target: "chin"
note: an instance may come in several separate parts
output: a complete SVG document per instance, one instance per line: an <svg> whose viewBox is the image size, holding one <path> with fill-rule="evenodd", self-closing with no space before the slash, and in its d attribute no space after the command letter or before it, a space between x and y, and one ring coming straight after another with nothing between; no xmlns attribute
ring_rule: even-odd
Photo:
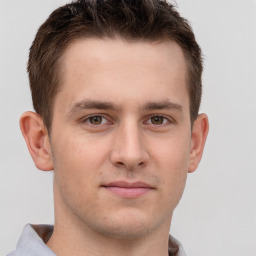
<svg viewBox="0 0 256 256"><path fill-rule="evenodd" d="M94 230L99 233L106 237L111 237L116 239L131 240L141 238L149 233L157 227L156 222L155 216L151 216L147 215L134 211L127 211L123 214L112 214L108 216L101 219L105 222L98 223L94 223ZM93 223L90 223L91 226Z"/></svg>
<svg viewBox="0 0 256 256"><path fill-rule="evenodd" d="M140 238L148 234L150 229L150 228L142 223L139 223L135 221L127 223L114 223L116 224L109 226L111 225L106 226L106 225L100 227L100 228L99 232L106 237L110 237L115 239L128 240L132 240Z"/></svg>

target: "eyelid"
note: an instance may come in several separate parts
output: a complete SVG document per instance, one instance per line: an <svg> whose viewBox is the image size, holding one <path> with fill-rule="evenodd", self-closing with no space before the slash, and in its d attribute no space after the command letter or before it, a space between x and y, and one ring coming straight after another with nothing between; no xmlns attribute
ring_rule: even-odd
<svg viewBox="0 0 256 256"><path fill-rule="evenodd" d="M81 123L88 123L89 126L94 127L98 127L104 125L108 123L113 123L113 120L112 122L110 117L106 117L106 114L98 113L93 113L95 114L90 114L80 119L81 121ZM91 124L89 121L90 117L91 118L93 117L101 117L101 118L106 120L108 122L105 122L101 124L97 125Z"/></svg>
<svg viewBox="0 0 256 256"><path fill-rule="evenodd" d="M150 125L158 127L157 126L161 127L159 126L163 126L169 124L175 123L175 121L172 117L164 115L165 114L152 114L148 116L147 117L144 123L148 121L153 117L163 117L165 121L166 119L167 123L159 124L160 125L153 124L151 123Z"/></svg>
<svg viewBox="0 0 256 256"><path fill-rule="evenodd" d="M112 124L115 122L112 117L106 114L100 113L93 113L79 119L82 124L84 123L88 123L88 126L95 127L97 128L106 124ZM170 116L163 114L155 113L157 114L153 114L147 115L144 119L143 124L150 125L155 127L159 127L164 126L170 124L174 124L176 123L175 119ZM102 123L104 124L94 125L89 122L89 120L90 118L95 116L99 116L106 120L107 122ZM150 123L147 124L147 122L153 117L157 117L155 116L163 117L166 122L158 125Z"/></svg>

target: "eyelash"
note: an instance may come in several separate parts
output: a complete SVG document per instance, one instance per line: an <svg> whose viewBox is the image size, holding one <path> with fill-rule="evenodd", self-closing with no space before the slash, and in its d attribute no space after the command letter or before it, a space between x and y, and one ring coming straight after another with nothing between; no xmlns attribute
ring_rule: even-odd
<svg viewBox="0 0 256 256"><path fill-rule="evenodd" d="M108 117L107 119L104 115L100 114L93 114L95 115L90 115L83 119L82 118L82 123L87 123L91 126L94 127L98 127L105 124L109 122L109 123L111 122L112 124L111 120L110 122ZM99 117L105 120L105 122L103 124L101 123L97 125L96 124L92 124L90 121L91 118L96 118L94 117Z"/></svg>
<svg viewBox="0 0 256 256"><path fill-rule="evenodd" d="M145 122L151 121L150 125L158 127L156 126L162 126L172 123L174 123L174 120L169 117L164 116L166 115L157 114L153 114L155 115L150 115L149 118L147 118ZM152 118L154 118L155 117L159 117L163 119L163 123L159 124L153 124L152 122Z"/></svg>
<svg viewBox="0 0 256 256"><path fill-rule="evenodd" d="M166 117L165 115L159 114L155 114L148 116L144 122L142 123L145 124L156 127L162 127L169 124L175 123L175 121L174 119L170 117ZM109 120L111 119L106 117L102 114L93 114L86 117L87 118L82 119L82 123L86 123L90 126L94 128L99 128L108 123L110 124L114 124L112 123L114 122ZM96 118L94 117L99 117L105 120L103 124L102 122L99 124L92 124L90 121L91 118ZM161 124L153 124L151 119L155 117L158 117L163 118L163 123ZM146 124L148 123L146 122L152 122L150 123Z"/></svg>

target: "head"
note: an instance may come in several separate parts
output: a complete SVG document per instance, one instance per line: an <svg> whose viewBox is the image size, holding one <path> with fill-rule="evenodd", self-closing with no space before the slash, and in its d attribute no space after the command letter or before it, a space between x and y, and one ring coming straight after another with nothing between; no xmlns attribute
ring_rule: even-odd
<svg viewBox="0 0 256 256"><path fill-rule="evenodd" d="M63 53L74 41L87 38L121 38L127 41L159 42L170 40L176 42L181 48L185 57L186 67L187 90L189 95L191 124L197 117L200 105L202 89L201 79L202 71L202 58L200 48L196 41L191 28L186 20L182 18L172 5L163 0L122 1L116 0L103 1L89 0L80 0L66 5L54 11L39 29L30 50L28 65L28 70L33 103L35 111L42 117L49 133L53 114L53 107L57 93L61 90L62 80L61 66Z"/></svg>
<svg viewBox="0 0 256 256"><path fill-rule="evenodd" d="M201 78L202 66L200 49L189 26L170 5L163 1L146 0L142 1L100 0L96 1L79 1L57 9L41 27L31 48L28 68L34 105L37 113L25 113L21 119L21 128L32 157L37 167L42 170L54 170L54 193L55 197L56 231L65 223L66 227L86 230L85 234L99 234L120 239L133 239L150 234L168 234L172 213L181 198L188 172L193 172L197 167L201 158L208 130L208 122L205 114L198 115L201 93Z"/></svg>

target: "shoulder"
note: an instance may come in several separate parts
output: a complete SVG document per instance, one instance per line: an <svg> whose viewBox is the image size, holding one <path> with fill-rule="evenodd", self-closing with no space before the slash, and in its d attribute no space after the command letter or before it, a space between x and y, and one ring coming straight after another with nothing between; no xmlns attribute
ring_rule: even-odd
<svg viewBox="0 0 256 256"><path fill-rule="evenodd" d="M45 239L50 237L48 236L50 235L53 228L52 226L44 225L37 225L39 226L27 224L24 228L19 240L15 251L7 255L8 256L32 256L30 255L37 256L56 256L45 243Z"/></svg>

